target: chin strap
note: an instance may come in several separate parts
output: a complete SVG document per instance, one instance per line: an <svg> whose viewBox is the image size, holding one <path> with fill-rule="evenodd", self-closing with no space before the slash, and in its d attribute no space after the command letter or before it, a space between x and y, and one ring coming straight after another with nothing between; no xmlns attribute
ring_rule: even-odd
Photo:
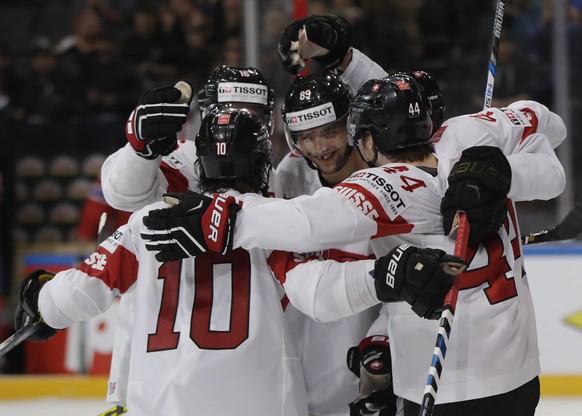
<svg viewBox="0 0 582 416"><path fill-rule="evenodd" d="M359 153L361 157L367 164L370 168L376 167L376 162L377 164L379 150L377 146L375 146L374 149L374 156L372 160L371 161L367 160L363 154L362 153L359 147L357 148Z"/></svg>

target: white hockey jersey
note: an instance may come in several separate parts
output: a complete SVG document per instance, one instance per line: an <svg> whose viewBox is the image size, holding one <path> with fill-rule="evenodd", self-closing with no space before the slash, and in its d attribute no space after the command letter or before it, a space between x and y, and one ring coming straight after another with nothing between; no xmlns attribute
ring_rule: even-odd
<svg viewBox="0 0 582 416"><path fill-rule="evenodd" d="M129 143L111 155L107 157L101 169L101 180L104 197L108 204L117 209L133 212L138 210L149 204L160 201L164 192L184 192L188 190L198 191L198 178L194 165L197 158L195 144L192 140L179 140L177 149L167 156L160 157L155 160L147 160L137 155Z"/></svg>
<svg viewBox="0 0 582 416"><path fill-rule="evenodd" d="M348 403L356 398L358 391L358 378L346 367L346 355L349 348L359 343L378 314L380 308L371 308L332 322L318 322L298 310L292 303L286 307L285 313L294 343L301 360L307 389L309 415L315 416L349 416ZM310 168L303 158L288 153L278 165L274 187L275 195L288 199L303 195L310 195L324 186L317 170ZM302 259L307 257L325 259L332 258L339 261L349 261L374 258L368 240L353 244L321 252L295 256ZM285 284L287 260L294 255L284 252L273 267L277 274L278 279Z"/></svg>
<svg viewBox="0 0 582 416"><path fill-rule="evenodd" d="M288 331L281 302L283 290L270 271L267 261L268 252L261 250L236 250L226 256L210 253L180 261L161 263L155 260L154 253L147 251L140 237L142 218L151 209L166 207L162 202L133 214L128 223L103 242L97 250L77 268L60 272L42 288L39 299L39 309L45 321L52 327L63 328L77 321L86 320L106 310L117 294L133 294L131 337L131 353L129 359L127 402L130 414L157 416L163 414L182 416L194 414L217 415L264 415L307 416L307 402L302 370Z"/></svg>
<svg viewBox="0 0 582 416"><path fill-rule="evenodd" d="M461 276L461 286L445 368L439 386L438 403L466 400L503 393L524 385L540 372L533 306L524 268L515 208L510 204L509 217L495 238L476 249L468 249L469 269ZM402 184L398 186L388 175L379 176L379 168L356 174L335 188L373 216L377 224L376 230L367 230L368 222L363 220L361 229L347 225L354 214L343 206L341 215L330 209L332 197L319 196L319 212L314 198L310 201L299 201L293 207L288 204L276 203L261 206L261 216L265 221L269 205L276 206L289 219L295 213L300 213L296 227L285 232L294 239L286 245L292 247L296 240L310 236L310 241L330 242L332 235L318 227L324 216L333 224L338 221L340 233L336 238L343 240L343 233L362 239L368 231L375 254L381 255L396 244L405 242L418 246L438 247L453 254L455 243L443 236L441 218L438 208L440 197L427 193L423 187L412 189L410 194L402 192L406 187L419 186L422 175L412 170L401 173ZM564 172L544 133L553 134L554 144L563 140L566 132L560 119L539 104L528 101L527 105L537 123L513 122L514 111L492 109L483 114L464 116L446 122L437 137L437 155L439 159L439 171L445 166L452 166L464 148L475 144L500 146L508 155L513 171L511 193L516 199L533 198L547 199L559 195L565 185ZM304 312L317 319L328 320L348 315L375 303L373 281L368 274L374 267L371 261L341 264L328 261L302 263L287 273L286 291L289 298ZM419 319L405 303L384 304L383 313L368 334L386 334L390 337L395 391L398 396L421 403L439 322ZM409 208L401 214L401 223L411 223L409 229L396 236L389 236L395 220L386 217L387 198L363 179L389 185ZM423 223L420 215L412 215L418 207L434 225L433 235L418 229ZM257 237L240 239L250 246L259 246ZM386 165L382 170L400 169L399 165ZM270 226L270 233L283 232L277 227ZM346 187L359 190L360 194L345 191ZM436 194L443 184L433 185ZM528 174L536 179L531 183L527 181ZM239 221L241 232L245 229L243 222ZM481 128L480 123L490 123Z"/></svg>

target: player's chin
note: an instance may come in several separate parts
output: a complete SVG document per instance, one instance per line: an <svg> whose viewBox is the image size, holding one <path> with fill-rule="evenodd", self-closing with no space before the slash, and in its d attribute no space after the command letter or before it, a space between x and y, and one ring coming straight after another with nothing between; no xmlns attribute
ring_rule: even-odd
<svg viewBox="0 0 582 416"><path fill-rule="evenodd" d="M333 153L326 155L322 157L310 157L311 161L317 166L318 170L322 173L335 173L340 167L340 160L338 152L334 151Z"/></svg>

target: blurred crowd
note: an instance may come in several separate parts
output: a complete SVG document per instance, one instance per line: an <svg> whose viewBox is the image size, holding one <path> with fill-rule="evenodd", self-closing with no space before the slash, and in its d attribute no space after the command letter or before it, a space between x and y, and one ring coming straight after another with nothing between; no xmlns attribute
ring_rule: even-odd
<svg viewBox="0 0 582 416"><path fill-rule="evenodd" d="M213 67L223 64L244 66L245 62L244 17L244 0L59 0L51 2L3 2L2 13L8 21L11 9L27 9L31 16L28 44L9 43L9 36L0 37L0 106L5 116L32 124L67 121L78 117L95 120L125 119L142 91L157 85L165 85L184 79L199 87ZM495 1L471 2L460 0L317 0L308 2L310 14L335 13L348 18L355 27L355 45L374 59L389 71L422 68L434 74L449 92L449 109L455 114L479 107L484 83ZM546 102L552 99L549 82L551 2L544 0L516 0L508 3L503 30L495 95L500 101L527 96ZM284 96L290 77L280 69L276 52L277 36L292 18L293 2L280 0L259 0L260 68L273 85L279 96ZM582 0L572 0L569 11L571 40L580 38ZM58 13L45 13L57 3L66 14L52 24L45 20ZM580 70L582 54L571 53L573 69ZM13 26L26 25L29 20L14 19ZM42 19L41 31L31 26ZM572 51L582 42L571 41Z"/></svg>

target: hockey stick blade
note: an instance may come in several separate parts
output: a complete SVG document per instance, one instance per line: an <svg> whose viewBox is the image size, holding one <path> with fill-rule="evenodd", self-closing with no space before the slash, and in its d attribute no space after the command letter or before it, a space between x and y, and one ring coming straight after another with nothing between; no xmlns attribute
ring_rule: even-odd
<svg viewBox="0 0 582 416"><path fill-rule="evenodd" d="M122 406L115 406L111 408L102 413L101 413L97 416L117 416L122 415L127 413L127 408Z"/></svg>
<svg viewBox="0 0 582 416"><path fill-rule="evenodd" d="M576 238L582 233L582 196L577 199L577 200L574 206L559 224L548 230L543 230L535 233L531 233L522 237L522 245L542 243L547 242L568 240Z"/></svg>
<svg viewBox="0 0 582 416"><path fill-rule="evenodd" d="M28 338L42 327L40 320L32 323L29 323L21 328L3 342L0 345L0 357L2 357L22 342Z"/></svg>

